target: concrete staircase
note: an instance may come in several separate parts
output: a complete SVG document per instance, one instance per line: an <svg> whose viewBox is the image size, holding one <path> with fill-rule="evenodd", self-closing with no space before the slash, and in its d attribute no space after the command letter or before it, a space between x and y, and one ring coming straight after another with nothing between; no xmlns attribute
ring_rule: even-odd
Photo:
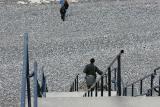
<svg viewBox="0 0 160 107"><path fill-rule="evenodd" d="M146 96L140 97L130 97L120 96L122 97L114 96L109 97L105 96L107 95L106 91L104 94L104 97L82 97L84 93L84 92L50 92L45 95L48 97L44 98L39 98L38 101L38 107L158 107L160 104L160 97L144 97ZM115 94L115 92L112 92L112 94Z"/></svg>

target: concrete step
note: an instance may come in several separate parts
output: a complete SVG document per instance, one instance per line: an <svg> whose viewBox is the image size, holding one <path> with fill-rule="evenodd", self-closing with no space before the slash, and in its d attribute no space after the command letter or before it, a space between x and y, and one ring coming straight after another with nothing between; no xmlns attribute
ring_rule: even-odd
<svg viewBox="0 0 160 107"><path fill-rule="evenodd" d="M65 97L49 98L40 98L39 100L38 107L159 107L160 103L160 97L122 97L115 96L111 97Z"/></svg>
<svg viewBox="0 0 160 107"><path fill-rule="evenodd" d="M51 97L83 97L83 96L85 92L50 92L46 93L46 97L48 98ZM116 91L112 91L111 94L112 96L116 96ZM103 95L108 97L108 93L106 90ZM101 95L101 92L98 92L98 97L102 96ZM95 92L93 92L93 96L95 96Z"/></svg>

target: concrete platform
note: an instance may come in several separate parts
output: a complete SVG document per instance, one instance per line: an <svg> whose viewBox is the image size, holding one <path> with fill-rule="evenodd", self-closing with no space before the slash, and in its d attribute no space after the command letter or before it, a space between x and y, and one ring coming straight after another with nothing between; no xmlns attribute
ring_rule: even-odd
<svg viewBox="0 0 160 107"><path fill-rule="evenodd" d="M83 97L84 93L85 92L50 92L46 93L46 95L47 98L54 97ZM111 94L112 96L116 96L116 91L112 91ZM103 95L107 97L108 97L108 93L106 90ZM101 92L98 92L98 97L102 96L101 95ZM93 96L95 96L95 92L93 92Z"/></svg>
<svg viewBox="0 0 160 107"><path fill-rule="evenodd" d="M56 97L58 98L43 98L39 99L39 103L38 107L159 107L160 103L160 97L76 97L78 98L74 97L58 97L60 98Z"/></svg>

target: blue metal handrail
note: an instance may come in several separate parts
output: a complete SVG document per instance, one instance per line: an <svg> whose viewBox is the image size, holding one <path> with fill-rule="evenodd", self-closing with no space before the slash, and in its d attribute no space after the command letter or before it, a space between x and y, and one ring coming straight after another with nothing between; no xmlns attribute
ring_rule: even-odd
<svg viewBox="0 0 160 107"><path fill-rule="evenodd" d="M124 50L121 50L120 52L113 60L109 65L107 68L107 71L106 69L105 73L102 74L101 78L98 79L90 88L91 89L89 89L85 92L83 96L86 97L88 94L88 98L90 95L91 97L93 93L92 92L95 87L95 96L97 96L98 86L99 88L99 83L101 80L101 88L100 86L101 90L101 96L103 96L103 91L104 91L103 87L104 88L103 84L104 82L104 78L106 78L106 83L108 83L108 87L105 89L108 90L108 96L111 96L111 74L112 70L111 68L113 64L117 61L118 65L117 63L117 73L116 78L117 76L116 80L117 78L117 86L116 84L117 90L117 95L120 96L121 96L121 56L124 52Z"/></svg>
<svg viewBox="0 0 160 107"><path fill-rule="evenodd" d="M21 89L21 102L20 107L25 107L26 88L27 88L28 105L28 107L31 107L31 99L30 84L30 78L33 77L34 79L34 92L33 90L34 94L34 107L37 107L38 105L38 91L41 91L37 89L39 88L38 87L39 83L38 85L37 72L37 62L34 62L34 70L32 74L29 74L29 62L28 47L28 33L25 33L24 36L24 50L23 55L24 53L23 60L23 67L22 74ZM44 80L41 80L45 82L44 83L42 86L43 90L42 89L42 93L45 92L46 92L46 78L44 77ZM44 72L43 75L44 76Z"/></svg>

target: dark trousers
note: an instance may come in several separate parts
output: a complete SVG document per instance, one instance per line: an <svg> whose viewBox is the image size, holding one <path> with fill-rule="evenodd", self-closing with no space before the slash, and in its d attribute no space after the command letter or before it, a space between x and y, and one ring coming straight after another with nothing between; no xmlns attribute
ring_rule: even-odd
<svg viewBox="0 0 160 107"><path fill-rule="evenodd" d="M64 6L62 6L60 10L61 18L64 22L65 20L65 18L66 10Z"/></svg>

